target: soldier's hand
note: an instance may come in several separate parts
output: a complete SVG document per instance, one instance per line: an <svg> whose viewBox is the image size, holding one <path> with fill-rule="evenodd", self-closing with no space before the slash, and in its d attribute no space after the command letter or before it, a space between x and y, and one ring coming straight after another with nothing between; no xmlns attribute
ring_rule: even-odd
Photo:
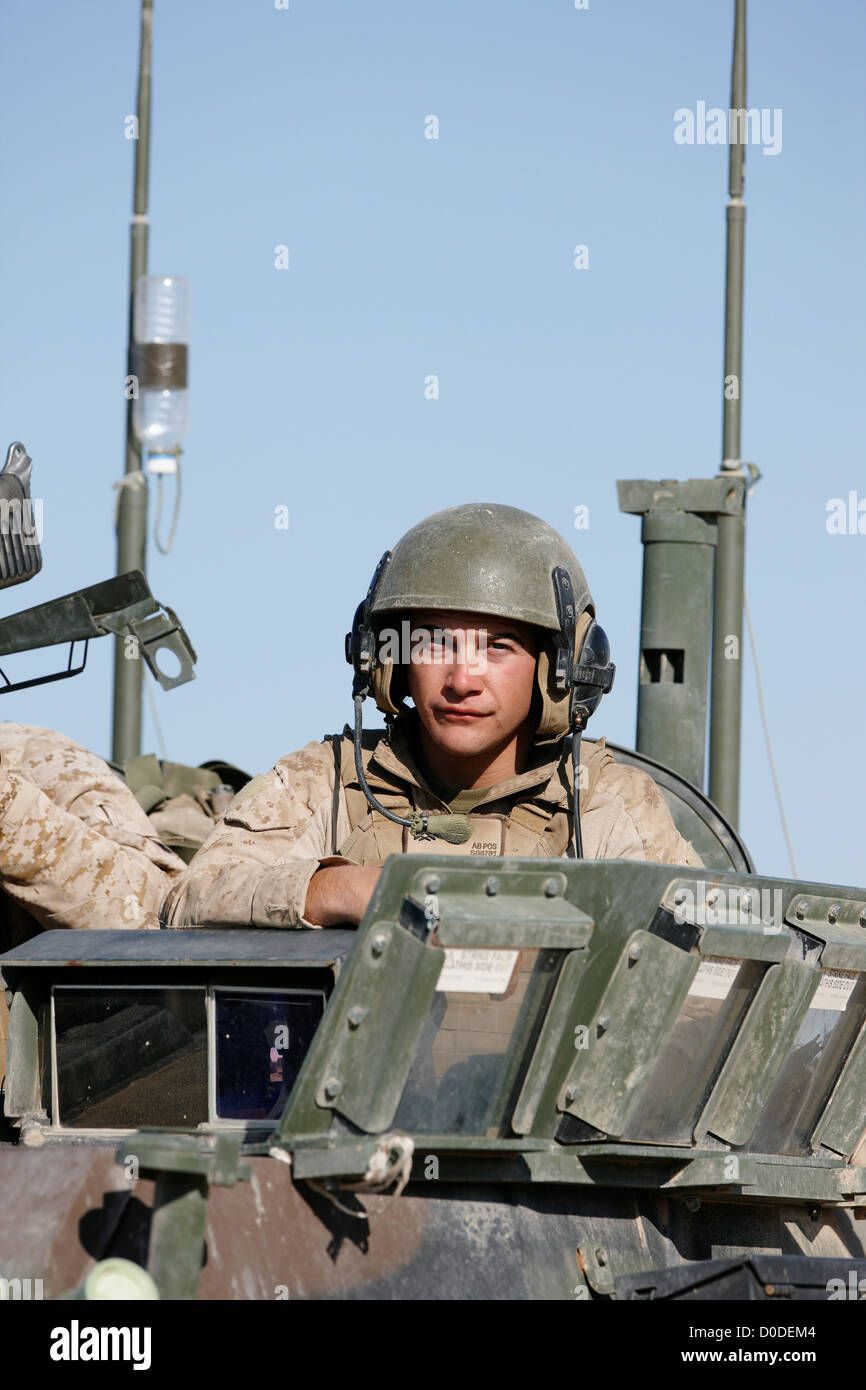
<svg viewBox="0 0 866 1390"><path fill-rule="evenodd" d="M376 885L382 866L361 866L346 864L324 866L315 871L308 888L304 912L305 919L316 926L334 926L347 923L358 924L363 916Z"/></svg>

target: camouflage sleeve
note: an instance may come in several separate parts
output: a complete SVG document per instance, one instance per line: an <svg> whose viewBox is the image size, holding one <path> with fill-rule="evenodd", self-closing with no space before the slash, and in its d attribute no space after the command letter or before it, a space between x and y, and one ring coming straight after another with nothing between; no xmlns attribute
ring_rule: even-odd
<svg viewBox="0 0 866 1390"><path fill-rule="evenodd" d="M644 861L702 867L702 861L693 846L678 831L659 787L647 773L623 764L616 763L605 771L604 789L622 804L622 825L614 829L614 838L627 836L632 843L627 852L608 853L604 856L636 859Z"/></svg>
<svg viewBox="0 0 866 1390"><path fill-rule="evenodd" d="M336 837L332 837L332 809L335 771L331 745L315 742L280 760L270 772L257 777L238 794L166 900L162 915L164 925L175 927L206 924L245 926L312 927L303 915L309 881L321 865L348 862L331 853L332 841L339 844L349 831L345 800L340 787Z"/></svg>
<svg viewBox="0 0 866 1390"><path fill-rule="evenodd" d="M53 731L6 725L0 739L0 882L6 893L29 912L44 928L157 928L157 914L168 881L183 870L183 862L156 840L144 814L130 791L98 757Z"/></svg>

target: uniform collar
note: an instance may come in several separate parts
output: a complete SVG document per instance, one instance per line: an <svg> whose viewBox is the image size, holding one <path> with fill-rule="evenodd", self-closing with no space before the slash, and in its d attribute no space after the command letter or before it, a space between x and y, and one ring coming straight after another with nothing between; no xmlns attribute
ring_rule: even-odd
<svg viewBox="0 0 866 1390"><path fill-rule="evenodd" d="M484 801L476 808L537 789L531 799L544 801L554 805L565 805L570 795L569 786L564 779L563 760L568 748L567 739L561 739L552 743L534 744L531 755L531 765L520 774L489 788ZM379 769L421 789L445 808L444 804L431 788L422 768L417 734L418 720L414 712L398 717L392 728L390 739L383 736L376 745L370 761L370 770Z"/></svg>

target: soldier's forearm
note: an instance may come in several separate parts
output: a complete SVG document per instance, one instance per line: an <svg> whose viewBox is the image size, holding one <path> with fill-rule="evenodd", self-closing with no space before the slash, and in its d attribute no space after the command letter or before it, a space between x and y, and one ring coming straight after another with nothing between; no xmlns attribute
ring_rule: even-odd
<svg viewBox="0 0 866 1390"><path fill-rule="evenodd" d="M381 868L376 866L334 865L320 868L312 877L308 888L304 912L306 920L316 926L334 926L349 922L357 924L362 918L374 890Z"/></svg>

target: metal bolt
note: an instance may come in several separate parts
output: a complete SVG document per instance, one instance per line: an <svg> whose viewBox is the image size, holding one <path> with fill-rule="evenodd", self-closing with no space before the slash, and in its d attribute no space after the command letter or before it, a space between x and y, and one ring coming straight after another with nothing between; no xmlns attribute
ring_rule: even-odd
<svg viewBox="0 0 866 1390"><path fill-rule="evenodd" d="M566 1101L570 1103L576 1101L578 1094L578 1088L576 1085L572 1085L567 1088L565 1095Z"/></svg>
<svg viewBox="0 0 866 1390"><path fill-rule="evenodd" d="M349 1027L353 1029L357 1028L366 1016L368 1011L364 1006L353 1006L348 1013L347 1020Z"/></svg>
<svg viewBox="0 0 866 1390"><path fill-rule="evenodd" d="M680 905L686 900L687 894L686 890L683 887L677 890L674 896L674 901L675 905Z"/></svg>
<svg viewBox="0 0 866 1390"><path fill-rule="evenodd" d="M324 1086L324 1093L327 1099L334 1099L339 1095L342 1089L341 1082L337 1079L332 1077L327 1079Z"/></svg>
<svg viewBox="0 0 866 1390"><path fill-rule="evenodd" d="M685 1205L688 1211L692 1213L697 1213L701 1208L701 1202L700 1198L692 1196L685 1199Z"/></svg>
<svg viewBox="0 0 866 1390"><path fill-rule="evenodd" d="M635 942L630 945L628 953L628 957L630 961L635 962L639 959L642 953L641 943Z"/></svg>
<svg viewBox="0 0 866 1390"><path fill-rule="evenodd" d="M597 1023L597 1030L599 1034L605 1033L609 1027L610 1022L609 1015L603 1014L599 1016Z"/></svg>
<svg viewBox="0 0 866 1390"><path fill-rule="evenodd" d="M795 914L798 919L802 921L805 917L808 904L804 901L800 901L796 907Z"/></svg>
<svg viewBox="0 0 866 1390"><path fill-rule="evenodd" d="M819 1220L821 1214L820 1207L816 1206L810 1206L807 1213L810 1220L811 1221L815 1222Z"/></svg>
<svg viewBox="0 0 866 1390"><path fill-rule="evenodd" d="M371 943L371 950L374 957L380 957L383 953L387 945L388 939L384 933L378 933L373 939Z"/></svg>
<svg viewBox="0 0 866 1390"><path fill-rule="evenodd" d="M485 882L485 891L488 896L495 896L500 891L500 880L495 876L490 876Z"/></svg>
<svg viewBox="0 0 866 1390"><path fill-rule="evenodd" d="M554 878L549 878L544 881L543 888L544 895L550 898L555 897L559 894L560 888L559 882Z"/></svg>
<svg viewBox="0 0 866 1390"><path fill-rule="evenodd" d="M866 927L866 909L860 911L858 922L861 927Z"/></svg>
<svg viewBox="0 0 866 1390"><path fill-rule="evenodd" d="M837 922L840 912L840 908L838 904L833 904L828 911L827 916L829 923L833 924Z"/></svg>
<svg viewBox="0 0 866 1390"><path fill-rule="evenodd" d="M597 1247L595 1253L596 1260L599 1266L604 1266L607 1262L607 1251L602 1247Z"/></svg>
<svg viewBox="0 0 866 1390"><path fill-rule="evenodd" d="M439 892L441 884L440 876L436 874L430 874L425 882L425 891L429 894L435 894Z"/></svg>

